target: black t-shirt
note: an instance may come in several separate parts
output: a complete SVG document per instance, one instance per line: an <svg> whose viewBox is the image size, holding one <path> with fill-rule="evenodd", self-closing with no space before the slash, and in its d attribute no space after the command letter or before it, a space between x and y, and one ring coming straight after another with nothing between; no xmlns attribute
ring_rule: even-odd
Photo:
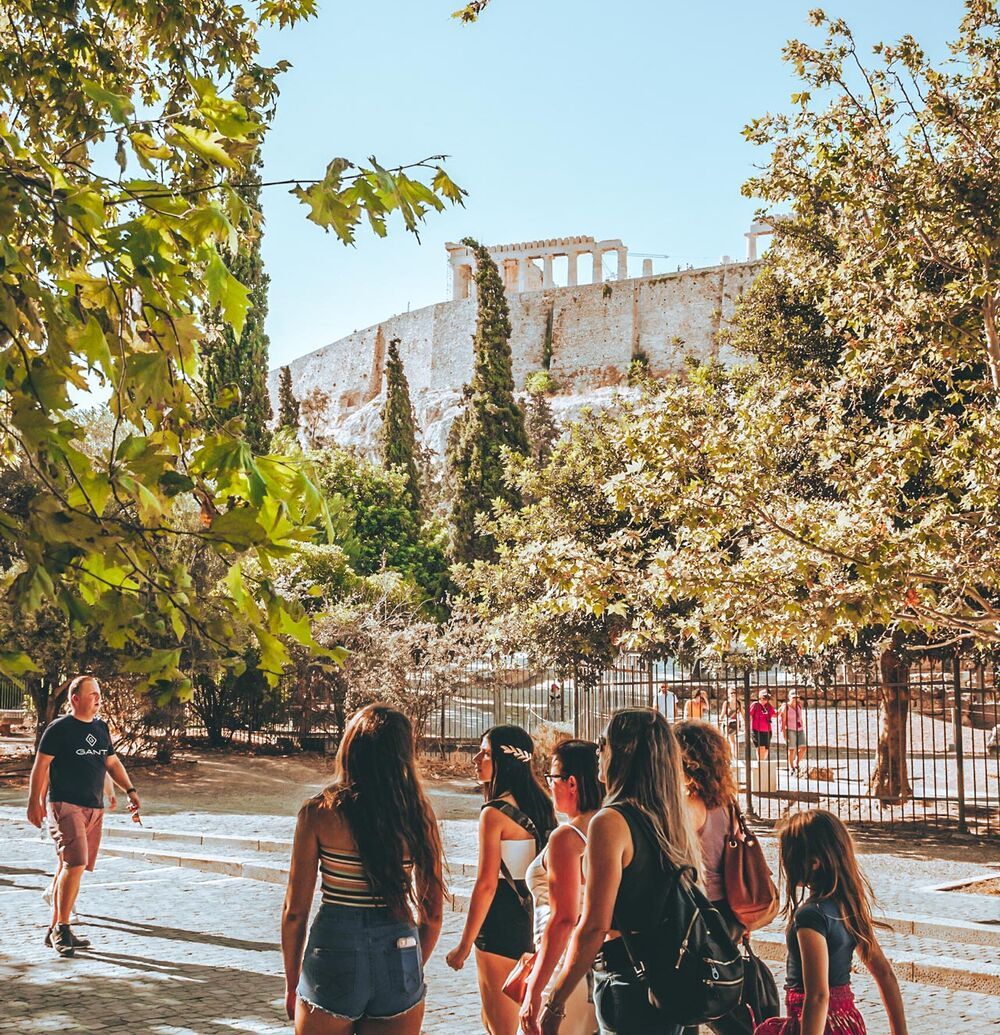
<svg viewBox="0 0 1000 1035"><path fill-rule="evenodd" d="M786 989L803 990L801 954L796 932L802 928L816 931L823 935L827 942L829 957L829 984L831 988L850 984L851 963L857 942L841 918L841 906L836 900L828 899L810 899L798 907L786 932L786 941L788 952L786 972Z"/></svg>
<svg viewBox="0 0 1000 1035"><path fill-rule="evenodd" d="M102 808L107 758L116 754L107 724L98 718L85 723L69 714L55 720L44 730L39 745L39 752L53 756L50 772L49 801L62 802L92 808Z"/></svg>

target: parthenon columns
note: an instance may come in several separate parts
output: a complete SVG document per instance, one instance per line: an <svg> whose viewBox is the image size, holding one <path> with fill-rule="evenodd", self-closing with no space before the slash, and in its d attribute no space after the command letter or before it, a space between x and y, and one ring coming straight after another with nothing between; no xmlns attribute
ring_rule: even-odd
<svg viewBox="0 0 1000 1035"><path fill-rule="evenodd" d="M773 229L770 223L762 221L754 221L751 225L749 232L745 234L747 245L747 261L755 261L757 258L757 241L759 237L769 235L773 233Z"/></svg>
<svg viewBox="0 0 1000 1035"><path fill-rule="evenodd" d="M580 254L590 254L592 261L592 283L603 282L603 254L613 251L617 254L617 280L627 279L627 248L618 239L598 241L588 236L581 236L493 246L488 251L502 273L505 291L518 293L550 289L556 287L553 275L553 258L565 256L568 264L567 286L574 287L578 284L577 262ZM448 243L449 262L452 268L452 296L456 299L469 298L475 258L470 248L460 244ZM537 264L539 258L543 262L540 270Z"/></svg>

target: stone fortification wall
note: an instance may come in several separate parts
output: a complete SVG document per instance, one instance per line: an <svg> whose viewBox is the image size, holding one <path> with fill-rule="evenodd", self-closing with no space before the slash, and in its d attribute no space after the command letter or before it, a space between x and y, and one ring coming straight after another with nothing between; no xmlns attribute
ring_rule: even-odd
<svg viewBox="0 0 1000 1035"><path fill-rule="evenodd" d="M510 295L513 366L516 386L522 387L526 376L542 366L546 340L551 328L551 372L564 393L582 396L623 381L633 358L644 355L654 375L679 370L686 357L733 359L718 342L718 332L730 317L737 299L754 278L758 263L736 263L668 274ZM318 389L329 397L323 421L328 432L338 438L337 429L371 408L382 392L385 347L390 339L399 337L401 355L418 415L437 399L436 410L450 406L472 374L472 341L476 316L476 301L468 297L393 316L301 357L290 364L294 392L300 400ZM270 377L271 394L276 401L277 370Z"/></svg>

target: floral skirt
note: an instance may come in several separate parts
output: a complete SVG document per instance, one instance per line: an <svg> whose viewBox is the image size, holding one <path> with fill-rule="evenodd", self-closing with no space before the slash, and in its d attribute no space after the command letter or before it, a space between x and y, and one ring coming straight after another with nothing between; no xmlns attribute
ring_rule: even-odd
<svg viewBox="0 0 1000 1035"><path fill-rule="evenodd" d="M824 1035L867 1035L867 1030L862 1017L855 1005L850 984L831 988L828 1013ZM790 989L786 991L786 1005L789 1016L770 1019L757 1026L754 1031L754 1035L800 1035L800 1020L805 997L804 992Z"/></svg>

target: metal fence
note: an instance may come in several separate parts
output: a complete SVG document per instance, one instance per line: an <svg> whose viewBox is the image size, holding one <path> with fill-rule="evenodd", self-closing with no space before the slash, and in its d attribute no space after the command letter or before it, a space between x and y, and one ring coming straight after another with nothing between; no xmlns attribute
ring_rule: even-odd
<svg viewBox="0 0 1000 1035"><path fill-rule="evenodd" d="M26 691L7 679L0 677L0 712L26 712Z"/></svg>
<svg viewBox="0 0 1000 1035"><path fill-rule="evenodd" d="M825 676L782 668L757 669L715 668L623 656L608 668L561 670L535 664L525 655L514 655L413 677L412 693L404 703L414 716L425 747L447 750L471 747L492 724L514 722L545 741L564 733L595 740L616 708L656 705L658 693L662 711L673 701L674 718L680 719L694 694L701 691L709 701L702 717L721 726L723 705L732 693L738 710L738 727L731 739L736 772L747 809L762 819L773 820L798 803L826 807L846 820L890 826L911 825L1000 837L1000 747L991 736L1000 722L996 668L947 658L912 666L909 673L909 705L904 718L906 779L911 790L900 802L881 799L871 791L884 712L877 671L870 665L843 666ZM336 744L344 717L317 689L314 699L304 701L291 695L244 709L228 733L234 741L332 749ZM748 737L750 706L766 688L777 710L795 689L803 705L807 752L797 773L790 768L786 740L775 720L769 750L761 753ZM192 721L187 732L193 736L205 731Z"/></svg>
<svg viewBox="0 0 1000 1035"><path fill-rule="evenodd" d="M595 740L616 708L638 706L672 707L676 719L683 717L693 695L702 691L709 702L702 717L723 727L723 706L732 692L738 707L737 729L731 740L740 787L748 810L760 818L775 820L796 802L827 808L849 821L893 826L904 824L1000 837L1000 749L993 731L1000 723L1000 700L995 668L947 659L911 667L909 675L909 703L900 729L906 772L897 774L910 790L901 801L883 800L871 792L884 713L877 671L871 666L844 666L824 677L786 669L715 669L623 656L610 668L590 672L578 667L567 673L532 665L524 656L476 668L458 694L442 696L437 725L426 732L444 746L475 742L495 722L515 722L536 735L546 727ZM786 738L775 719L769 748L760 751L749 737L751 705L765 689L777 711L795 689L802 703L807 750L797 772L791 768Z"/></svg>

